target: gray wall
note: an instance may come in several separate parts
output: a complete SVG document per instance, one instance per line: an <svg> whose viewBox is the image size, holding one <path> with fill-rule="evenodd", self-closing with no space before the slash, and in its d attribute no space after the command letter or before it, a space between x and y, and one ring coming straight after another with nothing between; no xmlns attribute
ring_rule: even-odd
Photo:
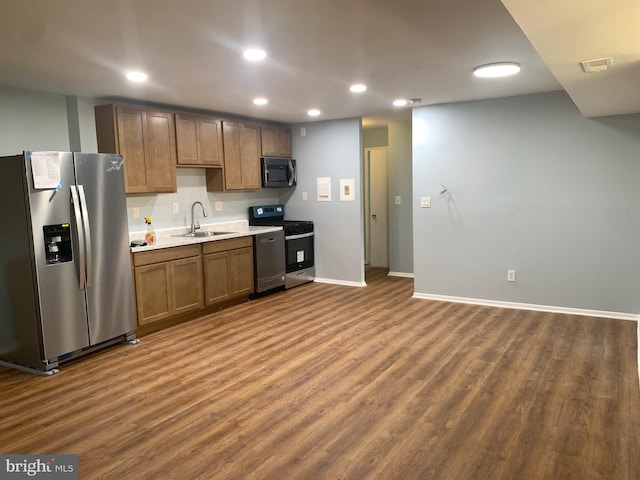
<svg viewBox="0 0 640 480"><path fill-rule="evenodd" d="M281 198L286 201L287 216L292 219L309 220L314 221L315 234L316 276L320 278L338 282L364 284L364 255L362 205L362 159L361 124L360 119L347 119L292 126L292 150L297 162L298 174L298 184L294 191L287 192ZM317 202L316 177L331 177L331 190L332 198L330 202ZM355 179L355 201L342 203L339 199L339 179ZM300 136L300 127L305 127L306 136ZM307 192L307 202L302 199L302 192Z"/></svg>
<svg viewBox="0 0 640 480"><path fill-rule="evenodd" d="M68 151L70 147L68 131L66 101L64 96L47 94L12 88L0 87L0 156L14 155L25 150L39 150Z"/></svg>
<svg viewBox="0 0 640 480"><path fill-rule="evenodd" d="M640 234L640 115L592 119L583 118L564 91L546 94L418 108L413 111L413 199L415 291L421 293L616 312L640 313L640 256L637 251ZM418 208L420 196L431 196L431 209ZM517 283L506 282L506 269L517 270ZM439 194L442 182L449 188L450 196Z"/></svg>
<svg viewBox="0 0 640 480"><path fill-rule="evenodd" d="M389 269L391 273L409 274L413 273L413 229L412 206L412 129L411 122L391 122L388 128L389 145L388 149L389 181ZM401 205L395 205L395 196L401 196Z"/></svg>

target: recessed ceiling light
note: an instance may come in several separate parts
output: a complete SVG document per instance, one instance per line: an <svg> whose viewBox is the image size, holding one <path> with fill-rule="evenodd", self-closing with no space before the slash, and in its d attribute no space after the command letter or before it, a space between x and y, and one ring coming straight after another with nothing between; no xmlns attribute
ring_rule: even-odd
<svg viewBox="0 0 640 480"><path fill-rule="evenodd" d="M268 102L269 101L265 98L255 98L252 102L256 105L266 105Z"/></svg>
<svg viewBox="0 0 640 480"><path fill-rule="evenodd" d="M487 78L493 78L513 75L519 73L521 68L520 64L512 62L502 62L500 63L495 63L483 65L474 68L473 74L478 77Z"/></svg>
<svg viewBox="0 0 640 480"><path fill-rule="evenodd" d="M139 71L131 71L126 73L126 77L129 81L141 83L147 80L148 76L146 73Z"/></svg>
<svg viewBox="0 0 640 480"><path fill-rule="evenodd" d="M363 92L367 90L367 86L363 84L355 84L350 86L349 90L354 93L359 93Z"/></svg>
<svg viewBox="0 0 640 480"><path fill-rule="evenodd" d="M258 61L263 60L266 56L266 52L263 50L256 48L251 48L244 51L243 55L246 60L253 61Z"/></svg>
<svg viewBox="0 0 640 480"><path fill-rule="evenodd" d="M319 116L321 114L320 110L316 109L311 109L307 112L309 116Z"/></svg>
<svg viewBox="0 0 640 480"><path fill-rule="evenodd" d="M393 105L397 107L401 107L407 105L408 101L404 99L397 99L393 101Z"/></svg>

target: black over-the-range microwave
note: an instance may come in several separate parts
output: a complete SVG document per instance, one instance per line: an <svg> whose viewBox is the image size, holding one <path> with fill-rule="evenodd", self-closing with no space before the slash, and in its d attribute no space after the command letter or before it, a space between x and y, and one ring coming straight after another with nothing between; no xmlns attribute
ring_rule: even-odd
<svg viewBox="0 0 640 480"><path fill-rule="evenodd" d="M293 159L269 157L261 157L262 185L263 188L274 188L291 187L296 185L296 161Z"/></svg>

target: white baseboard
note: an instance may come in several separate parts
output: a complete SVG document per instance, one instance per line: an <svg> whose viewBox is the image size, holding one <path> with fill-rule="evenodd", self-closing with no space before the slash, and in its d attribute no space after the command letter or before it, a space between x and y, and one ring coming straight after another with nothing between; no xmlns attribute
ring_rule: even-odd
<svg viewBox="0 0 640 480"><path fill-rule="evenodd" d="M357 282L340 280L321 278L316 277L313 282L346 286L361 287L365 287L368 285L364 282Z"/></svg>
<svg viewBox="0 0 640 480"><path fill-rule="evenodd" d="M413 298L479 305L495 307L558 313L607 318L640 322L640 315L621 312L615 312L564 307L521 303L461 297L433 294L414 293Z"/></svg>
<svg viewBox="0 0 640 480"><path fill-rule="evenodd" d="M414 278L414 273L402 272L389 271L388 274L388 276L400 277L409 278Z"/></svg>

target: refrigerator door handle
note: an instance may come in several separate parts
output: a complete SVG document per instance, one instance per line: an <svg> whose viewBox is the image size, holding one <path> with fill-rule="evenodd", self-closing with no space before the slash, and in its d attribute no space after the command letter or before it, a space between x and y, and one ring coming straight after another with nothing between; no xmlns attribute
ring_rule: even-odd
<svg viewBox="0 0 640 480"><path fill-rule="evenodd" d="M77 189L75 185L71 185L71 196L74 213L76 230L78 241L79 271L79 289L85 289L85 243L84 234L81 230L82 218L80 208L80 204Z"/></svg>
<svg viewBox="0 0 640 480"><path fill-rule="evenodd" d="M80 200L83 224L85 235L86 266L86 287L90 289L92 281L92 260L91 235L89 221L89 217L85 193L82 185L78 185L78 189Z"/></svg>

